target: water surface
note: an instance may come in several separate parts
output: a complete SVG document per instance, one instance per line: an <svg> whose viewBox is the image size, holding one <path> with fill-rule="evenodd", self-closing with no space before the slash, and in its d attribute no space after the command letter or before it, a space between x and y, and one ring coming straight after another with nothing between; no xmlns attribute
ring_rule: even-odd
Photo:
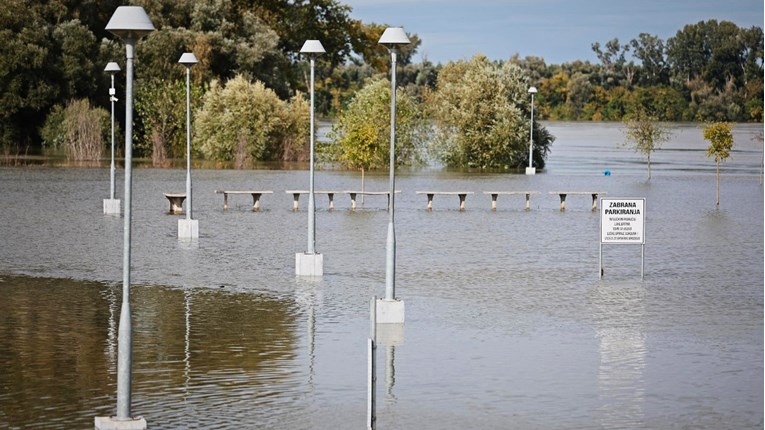
<svg viewBox="0 0 765 430"><path fill-rule="evenodd" d="M750 138L761 126L737 127L737 149L723 167L720 208L716 207L714 163L703 155L706 146L697 127L677 126L676 139L654 154L654 174L650 182L640 155L616 146L621 131L614 125L551 123L548 127L557 136L546 172L535 176L452 172L433 168L399 173L396 205L397 261L396 293L406 302L407 312L402 344L378 349L378 428L491 428L548 429L763 428L763 189L759 179L761 150ZM294 254L306 248L306 200L296 213L286 189L307 188L307 171L194 171L194 207L201 238L192 244L176 239L178 216L167 215L169 205L162 192L184 191L184 170L135 169L133 197L133 412L146 418L151 428L361 428L366 414L366 349L369 298L384 295L386 222L385 197L368 197L363 208L351 212L348 195L337 195L331 212L324 196L317 196L317 249L325 258L324 278L312 282L294 277ZM102 215L101 200L109 195L108 169L40 167L0 169L0 428L90 428L94 417L113 414L116 403L116 337L122 285L122 218ZM646 197L645 279L640 280L640 246L604 246L604 278L598 281L599 214L590 210L590 196L568 196L566 212L559 212L559 199L549 191L605 191L609 197ZM351 189L360 187L358 172L317 171L317 189ZM253 213L249 196L230 196L228 212L215 189L273 189L260 200L264 211ZM486 190L535 190L530 211L524 211L523 196L501 196L494 212ZM433 211L426 211L425 189L472 192L462 213L456 196L435 196ZM366 189L385 190L386 174L367 175Z"/></svg>

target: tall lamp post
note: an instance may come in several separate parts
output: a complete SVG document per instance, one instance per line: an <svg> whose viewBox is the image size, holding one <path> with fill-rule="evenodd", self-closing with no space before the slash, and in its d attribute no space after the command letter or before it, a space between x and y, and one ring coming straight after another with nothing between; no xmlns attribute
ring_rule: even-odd
<svg viewBox="0 0 765 430"><path fill-rule="evenodd" d="M308 230L307 251L304 253L296 253L296 275L301 276L323 276L323 255L315 252L315 204L314 181L314 80L315 58L319 55L326 52L319 40L306 40L300 52L307 55L310 60L310 152L308 218Z"/></svg>
<svg viewBox="0 0 765 430"><path fill-rule="evenodd" d="M191 161L190 138L191 134L190 121L190 67L198 62L194 54L186 52L182 54L178 62L186 66L186 155L187 161L186 184L186 195L187 209L185 219L178 220L178 237L186 239L198 239L199 235L198 220L192 220L192 196L191 167Z"/></svg>
<svg viewBox="0 0 765 430"><path fill-rule="evenodd" d="M155 30L150 19L141 6L120 6L115 11L107 24L105 29L124 40L126 48L126 87L125 108L126 112L125 129L125 205L123 243L123 296L118 333L117 405L116 417L96 417L95 421L96 429L146 429L146 423L142 417L133 418L131 414L131 378L132 356L132 336L130 298L131 230L132 180L132 154L133 78L133 68L134 50L137 40Z"/></svg>
<svg viewBox="0 0 765 430"><path fill-rule="evenodd" d="M115 160L114 155L115 151L114 132L114 103L119 100L115 96L115 87L114 83L115 73L121 70L119 66L116 62L109 62L103 71L110 73L111 77L111 86L109 90L111 109L111 155L110 178L110 199L103 199L103 208L104 214L116 215L120 215L120 200L115 198Z"/></svg>
<svg viewBox="0 0 765 430"><path fill-rule="evenodd" d="M529 165L526 169L526 175L534 175L536 170L533 166L533 128L534 106L534 96L537 92L536 88L532 86L529 88L528 92L531 96L531 117L530 132L529 155Z"/></svg>
<svg viewBox="0 0 765 430"><path fill-rule="evenodd" d="M390 134L389 188L390 197L389 218L386 247L386 279L384 299L377 301L377 323L404 323L404 302L395 298L395 257L396 247L394 221L395 217L395 135L396 113L396 68L397 50L399 46L410 44L410 41L402 27L388 27L383 33L378 43L385 46L390 51L391 57L391 121Z"/></svg>

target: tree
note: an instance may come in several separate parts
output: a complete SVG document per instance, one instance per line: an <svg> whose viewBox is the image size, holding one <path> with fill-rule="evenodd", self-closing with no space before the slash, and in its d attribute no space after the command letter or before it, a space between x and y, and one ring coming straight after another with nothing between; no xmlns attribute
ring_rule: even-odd
<svg viewBox="0 0 765 430"><path fill-rule="evenodd" d="M656 36L645 33L641 33L638 38L630 41L630 45L633 50L633 54L636 58L640 59L642 64L641 68L642 76L641 81L647 85L659 85L668 83L669 69L665 57L665 51L664 42Z"/></svg>
<svg viewBox="0 0 765 430"><path fill-rule="evenodd" d="M706 126L703 133L704 139L710 142L707 152L708 157L714 156L716 162L717 190L717 196L716 205L719 206L720 202L720 162L725 160L730 156L730 152L733 147L734 143L730 124L723 122L715 122Z"/></svg>
<svg viewBox="0 0 765 430"><path fill-rule="evenodd" d="M527 79L520 68L511 62L499 64L490 62L485 56L479 55L468 61L450 62L441 70L431 106L436 126L434 152L447 166L489 168L519 168L528 165L530 102ZM535 124L533 161L537 168L543 168L545 158L553 139L539 124Z"/></svg>
<svg viewBox="0 0 765 430"><path fill-rule="evenodd" d="M261 82L252 83L240 75L223 85L216 81L212 82L210 88L203 97L201 109L197 111L194 123L194 131L199 151L207 158L219 161L234 161L236 166L240 168L250 166L253 161L271 161L284 160L285 154L292 158L302 157L296 147L307 149L309 121L308 103L284 102Z"/></svg>
<svg viewBox="0 0 765 430"><path fill-rule="evenodd" d="M648 172L648 179L651 180L651 153L657 149L671 138L671 132L656 122L656 117L641 110L632 118L628 119L625 123L625 141L624 145L629 147L640 153L644 154L647 158Z"/></svg>
<svg viewBox="0 0 765 430"><path fill-rule="evenodd" d="M336 160L346 167L362 170L362 178L365 170L374 169L381 169L389 166L390 142L390 115L391 97L390 82L386 79L379 79L369 83L354 96L347 108L342 111L329 136L337 146ZM396 132L395 153L397 166L418 164L422 159L421 153L426 139L426 125L420 108L415 99L407 94L399 88L396 93Z"/></svg>
<svg viewBox="0 0 765 430"><path fill-rule="evenodd" d="M110 115L106 110L96 107L92 107L87 99L71 100L64 108L56 104L48 116L41 132L46 144L53 148L63 147L65 153L68 160L79 161L96 161L101 158L109 128Z"/></svg>

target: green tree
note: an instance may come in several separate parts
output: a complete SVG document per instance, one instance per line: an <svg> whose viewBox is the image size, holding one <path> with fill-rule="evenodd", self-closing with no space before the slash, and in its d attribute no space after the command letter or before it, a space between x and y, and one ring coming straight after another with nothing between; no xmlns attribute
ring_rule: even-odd
<svg viewBox="0 0 765 430"><path fill-rule="evenodd" d="M646 156L648 169L648 179L651 180L651 153L657 149L671 138L671 132L657 122L655 116L648 114L643 111L639 111L634 117L630 118L624 123L625 127L624 131L625 137L625 141L624 145Z"/></svg>
<svg viewBox="0 0 765 430"><path fill-rule="evenodd" d="M716 205L719 206L720 202L720 162L725 160L730 156L730 152L733 147L734 142L730 124L723 122L717 122L706 125L703 132L704 139L711 143L707 150L707 156L710 157L714 156L716 164L716 171L717 195Z"/></svg>
<svg viewBox="0 0 765 430"><path fill-rule="evenodd" d="M520 68L511 62L499 64L490 62L485 56L478 55L469 61L450 62L441 70L431 106L436 125L434 153L448 166L490 168L519 168L528 164L530 101L527 81ZM543 168L545 158L553 139L539 124L534 124L534 152L533 161L537 168Z"/></svg>
<svg viewBox="0 0 765 430"><path fill-rule="evenodd" d="M186 144L186 89L185 80L170 80L153 79L149 80L141 80L135 95L135 110L138 124L135 128L136 138L136 149L143 155L151 155L154 167L167 166L167 158L185 158ZM201 98L202 89L199 85L191 85L190 89L192 113ZM176 69L183 67L175 64Z"/></svg>
<svg viewBox="0 0 765 430"><path fill-rule="evenodd" d="M87 99L71 100L65 107L55 105L42 128L41 133L47 145L53 148L63 148L68 160L79 161L96 161L101 159L105 141L110 129L110 115L106 110L96 107L92 107Z"/></svg>
<svg viewBox="0 0 765 430"><path fill-rule="evenodd" d="M356 94L345 109L341 112L329 136L335 143L337 148L336 159L344 167L362 170L362 179L364 171L372 169L381 169L389 166L390 154L390 119L391 97L390 81L382 78L369 83ZM422 150L425 144L426 134L426 125L419 105L414 98L399 88L396 93L396 131L395 154L397 166L417 164L422 161Z"/></svg>
<svg viewBox="0 0 765 430"><path fill-rule="evenodd" d="M274 161L284 159L286 146L290 148L289 157L302 157L295 148L307 148L308 132L308 125L303 123L308 122L308 103L290 103L280 100L274 91L269 89L261 82L252 83L242 76L237 76L223 85L214 80L202 100L202 106L196 113L194 124L194 131L199 151L207 158L219 161L234 161L238 168L250 166L253 161Z"/></svg>

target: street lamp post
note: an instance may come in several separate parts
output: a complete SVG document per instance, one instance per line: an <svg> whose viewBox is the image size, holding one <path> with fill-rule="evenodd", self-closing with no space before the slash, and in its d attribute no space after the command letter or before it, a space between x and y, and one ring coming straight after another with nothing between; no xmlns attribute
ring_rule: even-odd
<svg viewBox="0 0 765 430"><path fill-rule="evenodd" d="M534 105L534 96L537 92L536 88L532 86L529 88L528 92L531 96L531 117L530 132L529 155L529 165L526 169L526 175L534 175L536 170L533 166L533 127Z"/></svg>
<svg viewBox="0 0 765 430"><path fill-rule="evenodd" d="M389 27L383 33L378 43L387 47L391 55L391 115L389 177L389 193L390 198L388 227L386 247L386 279L384 299L378 301L377 318L378 323L404 323L404 302L395 298L395 259L396 247L394 222L395 218L395 135L396 113L396 71L397 47L411 43L402 27Z"/></svg>
<svg viewBox="0 0 765 430"><path fill-rule="evenodd" d="M178 62L186 66L186 155L187 161L186 184L186 197L187 207L185 219L178 220L178 237L186 239L198 239L199 235L198 220L192 220L192 198L191 161L190 138L191 133L190 122L190 67L198 62L193 53L183 53Z"/></svg>
<svg viewBox="0 0 765 430"><path fill-rule="evenodd" d="M121 70L119 66L116 62L109 62L103 70L111 74L111 86L109 90L111 109L111 154L110 177L110 199L103 199L103 208L104 214L116 215L120 215L120 200L115 198L115 161L114 156L115 150L114 133L114 103L119 100L115 96L114 75Z"/></svg>
<svg viewBox="0 0 765 430"><path fill-rule="evenodd" d="M125 190L124 194L125 204L123 243L123 296L118 333L117 405L116 417L96 417L95 421L96 429L117 428L146 429L146 421L140 417L134 419L131 415L131 376L132 354L132 336L130 298L131 231L132 177L133 63L136 41L155 29L150 19L141 6L120 6L115 11L107 24L105 29L124 40L126 48L125 147Z"/></svg>
<svg viewBox="0 0 765 430"><path fill-rule="evenodd" d="M301 276L323 276L323 255L315 252L315 210L314 165L314 80L315 58L319 55L326 52L319 40L306 40L300 52L307 55L310 60L310 150L309 183L308 220L308 228L307 251L304 253L296 253L296 275Z"/></svg>

